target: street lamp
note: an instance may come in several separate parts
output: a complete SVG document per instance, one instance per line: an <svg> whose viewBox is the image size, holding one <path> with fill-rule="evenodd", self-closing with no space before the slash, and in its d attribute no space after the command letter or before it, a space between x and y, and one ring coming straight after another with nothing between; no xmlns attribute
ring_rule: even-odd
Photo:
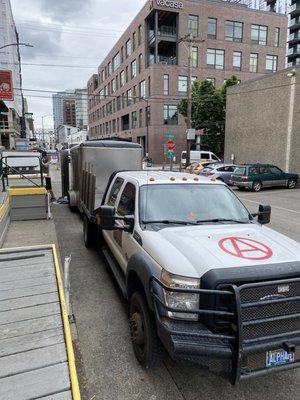
<svg viewBox="0 0 300 400"><path fill-rule="evenodd" d="M0 50L7 47L14 46L19 46L17 47L21 46L30 47L34 47L34 46L28 43L13 43L5 45L1 47L0 46Z"/></svg>

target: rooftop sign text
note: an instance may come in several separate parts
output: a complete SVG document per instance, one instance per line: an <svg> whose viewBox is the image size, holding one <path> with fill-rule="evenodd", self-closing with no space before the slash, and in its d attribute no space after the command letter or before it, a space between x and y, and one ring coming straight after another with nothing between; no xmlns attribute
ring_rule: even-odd
<svg viewBox="0 0 300 400"><path fill-rule="evenodd" d="M179 9L183 9L183 3L181 2L170 0L156 0L156 2L158 6L162 6L172 8Z"/></svg>

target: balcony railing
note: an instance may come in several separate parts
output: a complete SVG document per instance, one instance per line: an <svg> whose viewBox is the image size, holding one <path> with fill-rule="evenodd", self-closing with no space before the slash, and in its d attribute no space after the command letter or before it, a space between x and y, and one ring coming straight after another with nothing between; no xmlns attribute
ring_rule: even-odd
<svg viewBox="0 0 300 400"><path fill-rule="evenodd" d="M300 34L297 32L293 32L295 33L291 33L288 37L288 42L295 42L300 41Z"/></svg>
<svg viewBox="0 0 300 400"><path fill-rule="evenodd" d="M300 20L297 16L297 18L294 18L290 20L288 24L289 28L293 28L300 27Z"/></svg>
<svg viewBox="0 0 300 400"><path fill-rule="evenodd" d="M296 14L300 13L300 4L294 3L296 4L291 5L290 7L290 11L291 15L298 15Z"/></svg>
<svg viewBox="0 0 300 400"><path fill-rule="evenodd" d="M288 54L289 55L297 55L299 54L300 56L300 45L297 45L297 46L290 48L289 47Z"/></svg>
<svg viewBox="0 0 300 400"><path fill-rule="evenodd" d="M161 63L171 65L177 65L177 59L176 57L159 55L158 57L158 61Z"/></svg>
<svg viewBox="0 0 300 400"><path fill-rule="evenodd" d="M158 28L158 34L161 36L168 36L173 37L173 38L177 36L177 31L176 27L170 26L165 26L163 25Z"/></svg>

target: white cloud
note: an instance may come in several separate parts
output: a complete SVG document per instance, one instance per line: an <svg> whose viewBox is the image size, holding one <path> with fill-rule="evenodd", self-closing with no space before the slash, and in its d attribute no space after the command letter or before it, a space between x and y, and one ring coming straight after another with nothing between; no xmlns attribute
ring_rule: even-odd
<svg viewBox="0 0 300 400"><path fill-rule="evenodd" d="M23 65L23 87L30 89L56 90L60 91L74 88L85 87L90 76L96 71L98 66L120 36L144 4L146 0L130 0L126 2L121 0L16 0L11 0L15 21L20 37L20 41L25 41L33 44L34 48L22 48L22 57L23 63L55 64L73 65L73 68L67 68ZM41 115L52 114L52 105L51 94L44 93L40 96L48 96L49 98L28 97L29 110L34 113L36 127L41 127ZM52 127L51 117L45 120L45 127ZM75 68L76 65L95 66L95 68ZM31 93L33 97L39 93Z"/></svg>

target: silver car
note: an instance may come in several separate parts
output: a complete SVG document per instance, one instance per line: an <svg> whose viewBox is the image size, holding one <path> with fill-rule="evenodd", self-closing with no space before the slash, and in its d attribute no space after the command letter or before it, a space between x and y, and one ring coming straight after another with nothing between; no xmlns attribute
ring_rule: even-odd
<svg viewBox="0 0 300 400"><path fill-rule="evenodd" d="M212 164L203 169L203 170L200 174L200 175L209 177L210 178L222 181L229 185L231 185L231 177L236 167L236 165L230 164L223 164L217 163L219 164Z"/></svg>

